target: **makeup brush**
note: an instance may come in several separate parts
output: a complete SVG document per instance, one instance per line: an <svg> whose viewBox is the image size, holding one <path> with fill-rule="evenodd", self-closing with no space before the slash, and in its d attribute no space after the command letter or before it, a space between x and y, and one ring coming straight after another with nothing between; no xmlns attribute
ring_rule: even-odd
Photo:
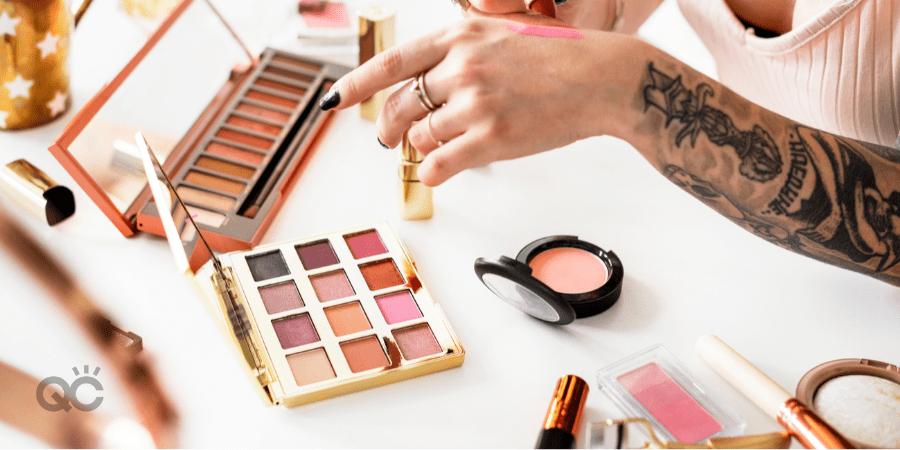
<svg viewBox="0 0 900 450"><path fill-rule="evenodd" d="M705 335L697 341L696 350L699 357L711 368L757 406L777 421L806 448L822 449L826 448L843 449L854 448L846 439L804 405L748 361L717 337L713 335Z"/></svg>

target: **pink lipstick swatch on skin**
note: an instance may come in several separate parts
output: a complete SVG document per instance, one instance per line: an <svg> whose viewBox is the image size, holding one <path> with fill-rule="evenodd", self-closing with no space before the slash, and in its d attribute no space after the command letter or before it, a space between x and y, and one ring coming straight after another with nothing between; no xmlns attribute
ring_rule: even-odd
<svg viewBox="0 0 900 450"><path fill-rule="evenodd" d="M724 427L704 408L693 398L656 363L650 363L616 378L634 398L649 411L651 415L679 441L686 443L695 443L714 434Z"/></svg>
<svg viewBox="0 0 900 450"><path fill-rule="evenodd" d="M569 28L548 27L514 24L507 25L507 29L514 32L539 37L567 38L570 39L582 39L583 35L577 30Z"/></svg>

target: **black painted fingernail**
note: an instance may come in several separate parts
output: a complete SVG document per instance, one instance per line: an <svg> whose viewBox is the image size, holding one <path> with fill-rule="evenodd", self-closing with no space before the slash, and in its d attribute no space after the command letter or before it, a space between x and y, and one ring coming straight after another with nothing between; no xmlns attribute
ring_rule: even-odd
<svg viewBox="0 0 900 450"><path fill-rule="evenodd" d="M376 138L378 142L382 147L386 149L390 149L390 147L385 144L381 141L379 137L376 136Z"/></svg>
<svg viewBox="0 0 900 450"><path fill-rule="evenodd" d="M320 99L319 103L319 107L323 110L327 111L338 105L340 102L340 94L336 89L332 89Z"/></svg>

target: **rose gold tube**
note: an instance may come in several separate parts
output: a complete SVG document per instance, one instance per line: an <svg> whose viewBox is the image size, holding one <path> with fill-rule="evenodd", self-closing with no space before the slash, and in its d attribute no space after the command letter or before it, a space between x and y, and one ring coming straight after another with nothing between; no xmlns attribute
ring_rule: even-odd
<svg viewBox="0 0 900 450"><path fill-rule="evenodd" d="M711 368L763 411L767 413L781 424L806 448L827 448L848 449L854 447L836 431L748 361L717 337L713 335L707 335L700 338L696 345L697 354Z"/></svg>

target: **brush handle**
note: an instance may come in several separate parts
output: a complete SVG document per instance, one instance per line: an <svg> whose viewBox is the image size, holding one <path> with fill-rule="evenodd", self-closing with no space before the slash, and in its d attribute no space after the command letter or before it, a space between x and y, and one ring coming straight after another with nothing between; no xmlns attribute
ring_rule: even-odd
<svg viewBox="0 0 900 450"><path fill-rule="evenodd" d="M698 355L706 364L764 412L774 419L778 421L779 409L793 396L785 390L739 354L717 337L713 335L706 335L697 340L696 351Z"/></svg>

